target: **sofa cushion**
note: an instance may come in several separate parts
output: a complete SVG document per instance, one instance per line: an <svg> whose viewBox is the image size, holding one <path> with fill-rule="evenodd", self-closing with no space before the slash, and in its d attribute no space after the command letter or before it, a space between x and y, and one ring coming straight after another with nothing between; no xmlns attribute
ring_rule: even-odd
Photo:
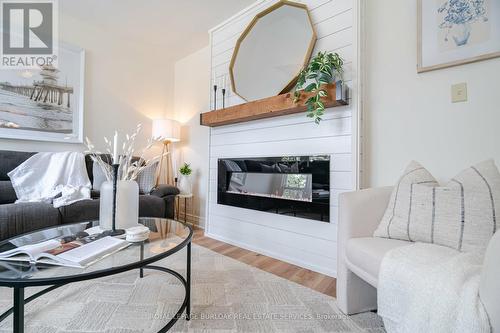
<svg viewBox="0 0 500 333"><path fill-rule="evenodd" d="M150 194L155 187L157 178L156 176L159 164L160 162L156 161L143 168L138 174L136 180L138 184L139 188L139 192L142 194Z"/></svg>
<svg viewBox="0 0 500 333"><path fill-rule="evenodd" d="M92 172L93 176L92 185L92 189L96 191L100 191L100 189L103 183L107 181L106 175L104 170L102 168L98 163L94 163L93 165Z"/></svg>
<svg viewBox="0 0 500 333"><path fill-rule="evenodd" d="M59 208L61 216L61 223L65 224L86 221L99 220L99 199L94 200L85 200L76 202L70 205L64 206ZM139 216L144 217L165 217L166 203L164 199L159 197L148 195L139 195Z"/></svg>
<svg viewBox="0 0 500 333"><path fill-rule="evenodd" d="M36 153L30 152L4 151L0 151L0 180L10 180L7 174Z"/></svg>
<svg viewBox="0 0 500 333"><path fill-rule="evenodd" d="M150 195L139 195L139 216L144 217L166 217L166 203L164 199L156 196Z"/></svg>
<svg viewBox="0 0 500 333"><path fill-rule="evenodd" d="M25 233L53 226L59 225L61 221L59 211L50 204L42 203L20 203L18 204L8 204L0 205L0 239L2 240L16 236Z"/></svg>
<svg viewBox="0 0 500 333"><path fill-rule="evenodd" d="M88 175L89 179L93 185L94 177L93 172L93 168L94 162L93 162L91 154L87 154L86 156L85 154L85 162ZM110 162L111 164L111 156L108 154L99 154L99 155L103 161L109 164Z"/></svg>
<svg viewBox="0 0 500 333"><path fill-rule="evenodd" d="M353 238L348 240L346 246L346 262L349 269L371 284L376 287L381 263L384 256L388 251L395 248L412 244L411 242L399 240L379 238L375 237L366 237L364 238Z"/></svg>
<svg viewBox="0 0 500 333"><path fill-rule="evenodd" d="M71 223L75 223L85 221L99 220L99 200L82 200L66 206L60 207L59 210L61 215L62 223L64 224Z"/></svg>
<svg viewBox="0 0 500 333"><path fill-rule="evenodd" d="M12 183L9 181L0 181L0 204L5 204L14 203L17 199L17 197L14 188L12 187Z"/></svg>

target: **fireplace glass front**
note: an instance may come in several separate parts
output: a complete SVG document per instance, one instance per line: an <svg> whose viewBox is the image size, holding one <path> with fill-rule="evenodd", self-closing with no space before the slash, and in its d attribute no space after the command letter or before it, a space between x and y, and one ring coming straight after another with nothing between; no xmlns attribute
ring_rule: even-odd
<svg viewBox="0 0 500 333"><path fill-rule="evenodd" d="M298 217L329 222L330 187L329 180L330 161L328 156L287 156L285 157L241 158L219 159L218 168L218 203L221 204Z"/></svg>

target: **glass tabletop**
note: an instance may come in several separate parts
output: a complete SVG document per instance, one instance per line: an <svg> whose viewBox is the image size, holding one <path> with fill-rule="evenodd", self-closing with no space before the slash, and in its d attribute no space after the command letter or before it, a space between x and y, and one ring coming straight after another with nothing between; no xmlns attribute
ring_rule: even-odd
<svg viewBox="0 0 500 333"><path fill-rule="evenodd" d="M23 285L47 285L84 280L105 276L137 268L145 264L149 264L173 254L182 248L190 241L192 234L192 229L185 224L174 220L158 218L139 218L139 223L146 226L150 229L149 239L139 243L133 243L128 247L108 256L85 268L76 268L16 261L0 261L0 286ZM80 232L99 225L98 220L58 226L22 235L11 239L0 242L0 253L21 246L38 243L52 239L60 239L64 237L73 236Z"/></svg>

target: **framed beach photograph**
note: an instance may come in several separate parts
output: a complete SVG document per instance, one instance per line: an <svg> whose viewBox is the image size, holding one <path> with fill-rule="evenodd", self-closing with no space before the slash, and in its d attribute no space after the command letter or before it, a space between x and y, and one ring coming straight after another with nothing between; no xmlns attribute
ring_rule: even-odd
<svg viewBox="0 0 500 333"><path fill-rule="evenodd" d="M418 0L418 60L417 69L419 73L488 59L500 57L500 1L496 0Z"/></svg>
<svg viewBox="0 0 500 333"><path fill-rule="evenodd" d="M0 138L58 142L83 143L84 82L85 54L83 49L60 42L59 49L59 55L57 68L51 65L45 65L39 68L31 70L11 69L0 69Z"/></svg>

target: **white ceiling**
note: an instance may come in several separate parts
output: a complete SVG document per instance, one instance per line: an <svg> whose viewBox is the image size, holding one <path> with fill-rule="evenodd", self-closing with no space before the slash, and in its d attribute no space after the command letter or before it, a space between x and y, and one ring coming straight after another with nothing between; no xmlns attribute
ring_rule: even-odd
<svg viewBox="0 0 500 333"><path fill-rule="evenodd" d="M68 15L81 21L88 21L97 28L112 36L157 46L168 49L170 59L177 60L195 51L208 44L208 30L220 23L254 2L254 0L107 0L61 0L59 4L62 15Z"/></svg>

